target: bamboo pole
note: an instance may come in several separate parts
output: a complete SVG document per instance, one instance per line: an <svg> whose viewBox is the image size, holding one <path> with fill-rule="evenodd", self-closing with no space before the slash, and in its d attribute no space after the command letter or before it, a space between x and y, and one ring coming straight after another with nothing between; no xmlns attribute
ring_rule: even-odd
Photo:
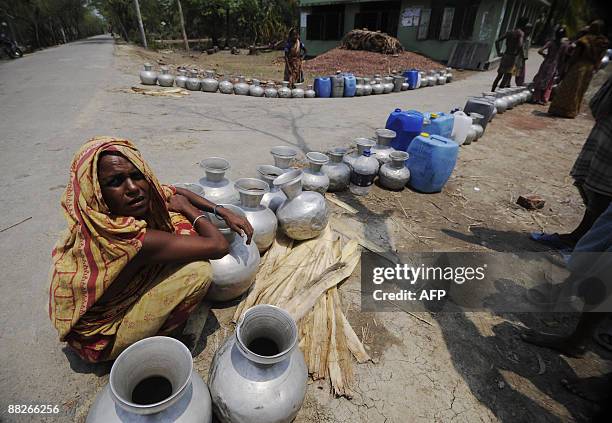
<svg viewBox="0 0 612 423"><path fill-rule="evenodd" d="M139 0L134 0L134 4L136 11L139 28L141 35L142 41L144 48L148 48L148 46L144 29L141 13L139 4Z"/></svg>
<svg viewBox="0 0 612 423"><path fill-rule="evenodd" d="M177 0L178 9L179 13L181 29L182 29L182 34L185 46L186 51L190 50L187 36L185 26L184 19L181 2L180 0Z"/></svg>

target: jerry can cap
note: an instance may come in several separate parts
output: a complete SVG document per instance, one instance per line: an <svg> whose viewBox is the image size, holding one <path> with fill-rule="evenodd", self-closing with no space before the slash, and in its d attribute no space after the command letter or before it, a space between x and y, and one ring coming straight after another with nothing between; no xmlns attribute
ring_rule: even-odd
<svg viewBox="0 0 612 423"><path fill-rule="evenodd" d="M430 116L430 118L437 118L438 116L438 114L436 113L431 113Z"/></svg>
<svg viewBox="0 0 612 423"><path fill-rule="evenodd" d="M421 131L420 136L426 137L430 137L430 134L426 132L422 132Z"/></svg>

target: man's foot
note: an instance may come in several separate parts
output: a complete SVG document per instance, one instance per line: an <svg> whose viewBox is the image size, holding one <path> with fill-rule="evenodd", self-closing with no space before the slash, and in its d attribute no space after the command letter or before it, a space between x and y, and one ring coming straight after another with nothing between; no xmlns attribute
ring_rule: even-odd
<svg viewBox="0 0 612 423"><path fill-rule="evenodd" d="M586 349L584 346L573 343L570 338L557 335L543 333L532 331L531 331L521 334L521 339L526 342L537 346L555 350L569 357L580 358L584 356Z"/></svg>
<svg viewBox="0 0 612 423"><path fill-rule="evenodd" d="M564 234L552 233L552 234L541 232L533 232L529 235L531 239L539 243L555 249L563 251L566 250L573 250L576 243L569 234Z"/></svg>
<svg viewBox="0 0 612 423"><path fill-rule="evenodd" d="M612 386L612 381L609 374L604 376L584 378L576 378L562 379L561 384L570 392L582 398L596 403L600 403L609 399L612 398L611 390Z"/></svg>

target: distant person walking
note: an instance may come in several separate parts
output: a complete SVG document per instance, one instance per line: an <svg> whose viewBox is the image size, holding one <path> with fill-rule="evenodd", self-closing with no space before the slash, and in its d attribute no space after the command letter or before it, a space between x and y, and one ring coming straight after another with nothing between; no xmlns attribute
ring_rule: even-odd
<svg viewBox="0 0 612 423"><path fill-rule="evenodd" d="M608 46L608 39L602 33L605 24L600 20L596 20L589 25L586 33L579 38L576 42L567 65L567 72L556 91L550 107L548 113L557 116L569 118L574 118L578 115L583 98L595 71L597 70L606 51Z"/></svg>
<svg viewBox="0 0 612 423"><path fill-rule="evenodd" d="M539 70L534 79L534 102L542 105L546 104L549 100L555 77L558 72L558 67L561 55L568 43L566 36L566 28L562 26L556 30L554 39L548 41L538 50L538 54L543 56L544 60L540 66Z"/></svg>
<svg viewBox="0 0 612 423"><path fill-rule="evenodd" d="M284 49L285 55L285 61L284 80L289 82L289 87L294 88L296 83L303 82L302 62L306 54L306 49L299 37L299 33L296 28L292 28L289 32L289 35Z"/></svg>
<svg viewBox="0 0 612 423"><path fill-rule="evenodd" d="M498 55L502 56L498 69L498 74L495 79L492 86L492 91L496 90L498 83L500 84L500 88L505 88L510 86L512 75L516 74L516 66L518 54L521 54L525 35L522 29L527 23L527 21L525 17L519 19L517 26L514 30L508 32L497 40L495 42L495 47ZM501 53L501 43L505 40L506 48L503 55Z"/></svg>
<svg viewBox="0 0 612 423"><path fill-rule="evenodd" d="M528 22L522 29L524 33L524 38L522 47L520 52L517 57L517 68L515 78L515 82L517 86L525 86L526 62L528 60L529 50L531 46L531 39L532 25Z"/></svg>

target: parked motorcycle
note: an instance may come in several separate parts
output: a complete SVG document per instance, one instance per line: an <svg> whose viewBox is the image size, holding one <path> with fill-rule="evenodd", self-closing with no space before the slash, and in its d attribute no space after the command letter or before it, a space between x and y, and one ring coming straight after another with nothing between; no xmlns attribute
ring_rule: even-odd
<svg viewBox="0 0 612 423"><path fill-rule="evenodd" d="M3 47L4 52L9 58L14 59L20 58L24 55L22 51L16 43L15 41L7 38L3 38L0 40Z"/></svg>

